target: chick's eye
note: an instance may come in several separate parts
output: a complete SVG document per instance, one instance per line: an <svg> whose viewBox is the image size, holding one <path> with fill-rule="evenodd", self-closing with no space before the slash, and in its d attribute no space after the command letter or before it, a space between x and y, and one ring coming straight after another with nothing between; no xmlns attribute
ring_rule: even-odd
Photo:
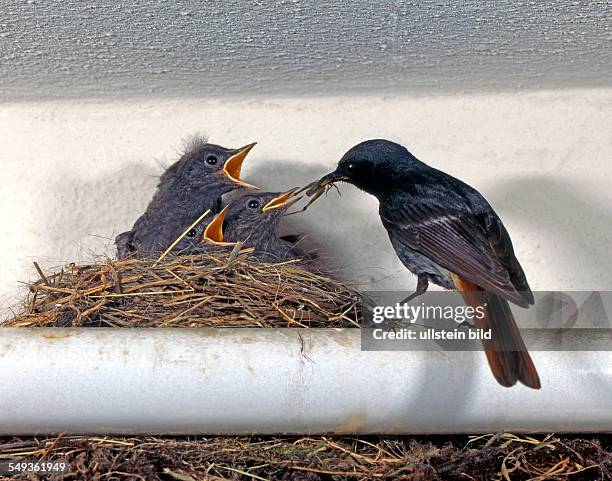
<svg viewBox="0 0 612 481"><path fill-rule="evenodd" d="M210 165L214 165L216 164L218 160L216 156L214 155L208 155L206 158L206 162Z"/></svg>
<svg viewBox="0 0 612 481"><path fill-rule="evenodd" d="M248 204L248 207L252 209L254 209L258 208L260 204L259 201L255 200L250 200Z"/></svg>
<svg viewBox="0 0 612 481"><path fill-rule="evenodd" d="M196 235L196 231L193 229L192 229L188 231L186 235L188 237L194 237Z"/></svg>
<svg viewBox="0 0 612 481"><path fill-rule="evenodd" d="M353 172L355 169L355 165L354 163L350 163L347 165L347 169L349 172Z"/></svg>

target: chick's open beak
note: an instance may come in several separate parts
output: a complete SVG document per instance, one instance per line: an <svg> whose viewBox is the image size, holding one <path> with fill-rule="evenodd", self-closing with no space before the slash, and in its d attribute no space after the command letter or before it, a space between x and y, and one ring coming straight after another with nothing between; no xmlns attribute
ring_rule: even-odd
<svg viewBox="0 0 612 481"><path fill-rule="evenodd" d="M223 222L229 206L226 206L220 213L216 215L213 219L207 226L203 234L202 241L204 243L209 243L217 245L235 245L231 242L225 242L223 235Z"/></svg>
<svg viewBox="0 0 612 481"><path fill-rule="evenodd" d="M299 189L296 187L276 197L271 200L262 208L262 212L268 212L272 210L279 210L277 209L285 210L287 209L296 202L302 198L295 195Z"/></svg>
<svg viewBox="0 0 612 481"><path fill-rule="evenodd" d="M249 152L256 145L256 141L237 150L231 157L227 159L223 167L223 174L225 175L234 182L245 187L256 189L259 188L240 179L241 168L244 160Z"/></svg>

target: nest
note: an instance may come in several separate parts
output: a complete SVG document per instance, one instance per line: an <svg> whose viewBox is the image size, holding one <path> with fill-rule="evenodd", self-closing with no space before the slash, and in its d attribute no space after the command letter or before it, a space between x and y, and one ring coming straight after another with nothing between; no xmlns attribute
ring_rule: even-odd
<svg viewBox="0 0 612 481"><path fill-rule="evenodd" d="M249 256L248 251L237 254L216 253L166 258L159 261L134 259L122 260L105 259L101 262L84 265L69 264L55 274L47 275L35 264L41 279L31 285L22 313L5 321L2 327L287 327L359 327L361 295L349 286L328 276L311 272L302 268L298 260L273 264L261 263Z"/></svg>
<svg viewBox="0 0 612 481"><path fill-rule="evenodd" d="M393 479L414 480L553 480L564 479L577 480L610 479L612 455L608 438L592 439L548 435L520 437L509 433L472 437L362 437L232 437L190 438L62 436L50 438L0 438L0 458L38 460L48 462L66 462L70 469L61 476L53 477L16 476L9 479L119 480L178 481L215 480L265 480L300 481Z"/></svg>

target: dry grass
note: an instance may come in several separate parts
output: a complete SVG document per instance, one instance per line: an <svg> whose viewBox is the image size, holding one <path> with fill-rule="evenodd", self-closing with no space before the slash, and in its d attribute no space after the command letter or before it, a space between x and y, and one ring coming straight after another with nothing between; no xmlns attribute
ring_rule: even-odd
<svg viewBox="0 0 612 481"><path fill-rule="evenodd" d="M275 437L259 438L237 437L188 438L63 436L52 438L0 438L0 458L69 462L70 471L64 475L41 479L92 480L264 480L303 481L393 479L414 480L525 480L540 481L557 479L574 480L610 479L612 456L609 439L574 439L564 436L516 436L508 433L467 438L429 437ZM29 479L25 476L10 479Z"/></svg>
<svg viewBox="0 0 612 481"><path fill-rule="evenodd" d="M354 327L358 326L360 297L358 292L342 282L302 269L297 261L274 264L259 263L248 258L248 253L244 252L237 255L224 253L166 258L159 262L133 259L116 261L107 259L103 262L86 265L70 264L55 274L46 274L36 265L41 280L32 285L22 313L6 321L3 327L66 327L71 326L94 327Z"/></svg>

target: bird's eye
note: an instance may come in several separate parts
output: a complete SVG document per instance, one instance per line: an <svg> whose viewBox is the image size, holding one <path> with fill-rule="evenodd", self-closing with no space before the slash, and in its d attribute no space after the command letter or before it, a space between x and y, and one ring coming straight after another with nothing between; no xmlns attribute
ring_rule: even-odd
<svg viewBox="0 0 612 481"><path fill-rule="evenodd" d="M194 237L196 235L196 231L193 229L192 229L188 231L186 235L188 237Z"/></svg>
<svg viewBox="0 0 612 481"><path fill-rule="evenodd" d="M210 165L214 165L216 164L218 160L216 156L214 155L208 155L206 158L206 162Z"/></svg>
<svg viewBox="0 0 612 481"><path fill-rule="evenodd" d="M255 200L250 200L248 204L248 207L252 209L256 209L258 208L260 204L259 201Z"/></svg>
<svg viewBox="0 0 612 481"><path fill-rule="evenodd" d="M350 163L347 165L347 169L349 172L353 172L355 169L355 165L354 163Z"/></svg>

